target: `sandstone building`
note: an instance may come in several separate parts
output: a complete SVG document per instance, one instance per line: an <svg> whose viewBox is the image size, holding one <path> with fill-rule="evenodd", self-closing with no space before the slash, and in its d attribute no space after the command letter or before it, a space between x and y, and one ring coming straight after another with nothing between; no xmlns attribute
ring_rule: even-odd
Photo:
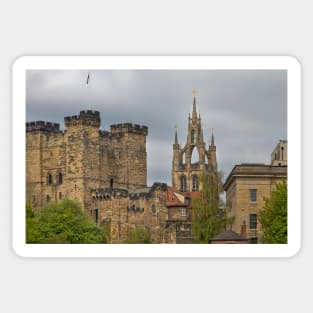
<svg viewBox="0 0 313 313"><path fill-rule="evenodd" d="M231 229L243 237L248 238L250 243L258 243L262 232L262 226L258 221L258 216L265 203L264 197L269 198L277 182L287 181L287 141L280 140L271 155L271 165L249 163L235 166L227 178L224 184L224 189L226 193L227 216L235 218Z"/></svg>
<svg viewBox="0 0 313 313"><path fill-rule="evenodd" d="M91 205L90 188L122 188L130 190L146 187L147 177L146 137L149 129L145 126L129 124L123 124L111 125L110 131L100 131L100 114L96 111L81 111L79 115L72 116L64 118L66 130L62 132L57 124L42 121L26 123L26 175L27 199L35 209L42 207L51 200L57 201L63 197L79 200L86 207Z"/></svg>
<svg viewBox="0 0 313 313"><path fill-rule="evenodd" d="M211 142L207 151L204 139L200 114L197 114L196 99L194 95L192 117L189 116L188 121L188 130L186 143L182 148L178 142L177 131L175 131L175 140L173 146L172 177L172 185L178 190L182 192L197 192L201 190L201 174L212 172L212 171L216 172L217 170L216 147L214 143L214 136L212 132Z"/></svg>
<svg viewBox="0 0 313 313"><path fill-rule="evenodd" d="M145 227L149 232L153 243L191 243L191 202L190 197L162 183L156 183L151 187L147 187L147 166L146 137L148 133L148 127L140 125L127 123L110 125L110 131L100 130L101 119L99 111L82 111L77 115L64 118L66 128L63 132L58 124L40 121L26 123L26 199L35 210L39 210L51 201L57 201L65 197L79 201L98 224L107 224L109 231L109 243L122 243L127 237L131 229L138 227Z"/></svg>

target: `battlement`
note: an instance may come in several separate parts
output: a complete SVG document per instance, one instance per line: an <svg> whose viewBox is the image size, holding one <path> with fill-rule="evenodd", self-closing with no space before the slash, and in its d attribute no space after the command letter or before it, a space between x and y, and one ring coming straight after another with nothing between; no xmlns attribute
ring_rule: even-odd
<svg viewBox="0 0 313 313"><path fill-rule="evenodd" d="M27 122L26 125L26 132L38 131L53 132L59 132L60 130L60 126L58 123L54 123L41 121L36 121L32 122Z"/></svg>
<svg viewBox="0 0 313 313"><path fill-rule="evenodd" d="M68 127L80 125L91 126L99 128L100 126L101 121L100 116L100 112L98 111L86 110L88 111L80 111L79 115L68 116L64 118L65 126Z"/></svg>
<svg viewBox="0 0 313 313"><path fill-rule="evenodd" d="M127 133L133 133L142 134L146 136L147 136L148 132L148 128L147 126L129 123L123 123L119 124L115 124L110 126L110 129L112 134Z"/></svg>
<svg viewBox="0 0 313 313"><path fill-rule="evenodd" d="M108 188L95 188L90 190L91 195L94 200L101 200L99 201L106 200L112 200L112 198L123 198L128 197L128 190L124 189L114 188L116 189Z"/></svg>

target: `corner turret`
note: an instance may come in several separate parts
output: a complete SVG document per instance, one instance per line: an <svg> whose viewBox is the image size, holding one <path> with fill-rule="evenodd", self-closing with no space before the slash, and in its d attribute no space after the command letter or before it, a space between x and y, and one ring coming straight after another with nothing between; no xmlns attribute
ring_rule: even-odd
<svg viewBox="0 0 313 313"><path fill-rule="evenodd" d="M80 126L78 125L85 126L90 126L99 128L101 123L100 115L99 111L96 111L88 110L86 111L80 111L79 115L68 116L64 118L65 126L68 128L74 126Z"/></svg>
<svg viewBox="0 0 313 313"><path fill-rule="evenodd" d="M27 122L26 125L26 132L40 131L49 132L59 132L60 130L60 126L58 123L54 123L41 121L36 121L32 122Z"/></svg>
<svg viewBox="0 0 313 313"><path fill-rule="evenodd" d="M148 128L147 126L129 123L122 123L120 124L114 124L110 126L110 130L112 135L116 134L125 133L132 133L141 134L145 136L149 135L148 134Z"/></svg>

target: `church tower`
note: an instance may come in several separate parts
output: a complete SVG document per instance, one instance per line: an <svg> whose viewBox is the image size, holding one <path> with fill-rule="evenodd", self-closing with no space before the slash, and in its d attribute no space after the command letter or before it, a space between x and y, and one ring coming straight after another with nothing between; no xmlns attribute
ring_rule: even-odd
<svg viewBox="0 0 313 313"><path fill-rule="evenodd" d="M212 130L211 141L208 150L206 148L206 144L204 140L203 132L200 114L197 113L195 90L193 92L193 103L192 116L188 118L188 126L186 145L182 148L178 142L177 130L175 128L175 137L173 147L172 176L172 186L183 192L196 192L201 190L201 174L208 173L213 171L217 172L216 147L214 141L214 135Z"/></svg>

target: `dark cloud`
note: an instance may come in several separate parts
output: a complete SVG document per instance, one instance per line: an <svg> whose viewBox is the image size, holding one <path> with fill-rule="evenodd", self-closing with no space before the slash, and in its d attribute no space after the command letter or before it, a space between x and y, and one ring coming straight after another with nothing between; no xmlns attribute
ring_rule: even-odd
<svg viewBox="0 0 313 313"><path fill-rule="evenodd" d="M98 70L91 70L89 85L85 85L89 71L33 70L28 70L27 75L27 121L42 120L63 123L64 116L77 114L80 110L91 109L101 111L102 127L108 129L110 124L126 122L142 124L149 126L148 145L148 179L150 184L154 181L164 181L171 184L171 163L174 126L178 125L179 141L184 145L186 138L188 112L192 110L192 88L198 89L197 106L202 118L205 139L208 143L210 128L214 128L219 167L227 176L235 164L246 162L269 163L270 153L279 139L287 139L287 72L283 70L203 70L195 71L177 70L173 71L163 70L114 71Z"/></svg>

